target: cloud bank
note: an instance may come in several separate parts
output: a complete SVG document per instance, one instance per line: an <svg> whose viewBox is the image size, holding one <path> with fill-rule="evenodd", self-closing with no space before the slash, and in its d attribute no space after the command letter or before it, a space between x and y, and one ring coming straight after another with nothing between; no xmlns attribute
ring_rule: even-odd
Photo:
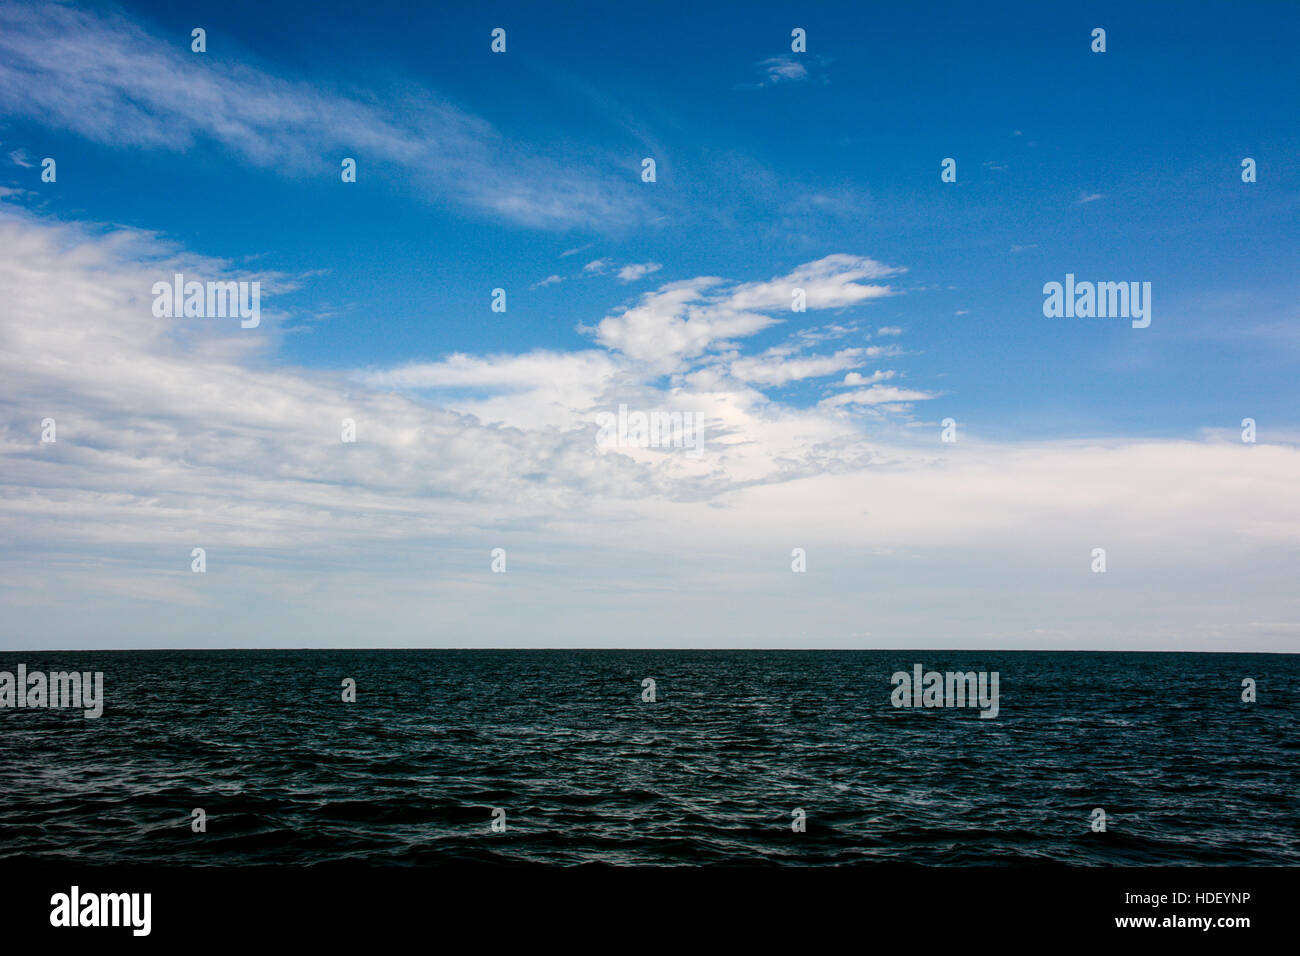
<svg viewBox="0 0 1300 956"><path fill-rule="evenodd" d="M704 276L670 280L588 325L585 350L438 356L393 367L324 372L277 363L281 309L295 280L271 275L262 328L241 331L237 321L154 318L150 285L177 270L214 279L249 277L141 231L73 226L8 210L0 219L0 487L2 647L237 645L1039 646L1294 650L1300 449L1292 444L1243 445L1231 434L1193 440L988 442L961 422L957 444L941 443L938 422L947 398L896 369L906 337L889 328L890 346L819 343L849 334L852 309L869 315L901 268L850 254L828 256L767 279ZM707 420L705 453L696 460L665 447L597 448L595 415L619 406L698 412ZM822 391L812 404L782 399L792 382ZM808 313L790 312L790 287L806 287ZM490 573L489 550L507 549L508 573ZM1109 573L1091 574L1091 550L1107 548ZM208 573L190 573L191 548L206 548ZM791 573L792 549L807 550L808 573ZM43 419L57 421L57 442L40 441ZM785 344L759 347L756 337L785 331ZM357 442L340 441L342 420L356 422Z"/></svg>

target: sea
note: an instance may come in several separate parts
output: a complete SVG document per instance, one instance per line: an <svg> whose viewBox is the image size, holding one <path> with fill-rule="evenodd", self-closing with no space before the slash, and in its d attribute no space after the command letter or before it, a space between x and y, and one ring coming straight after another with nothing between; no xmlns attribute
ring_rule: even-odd
<svg viewBox="0 0 1300 956"><path fill-rule="evenodd" d="M0 861L99 864L306 866L335 860L389 867L440 863L797 866L909 863L927 866L1298 865L1300 856L1300 657L1293 655L1088 652L671 650L156 650L3 653L0 670L103 672L103 713L88 720L81 709L0 707ZM924 671L998 673L997 716L972 706L899 706L894 674Z"/></svg>

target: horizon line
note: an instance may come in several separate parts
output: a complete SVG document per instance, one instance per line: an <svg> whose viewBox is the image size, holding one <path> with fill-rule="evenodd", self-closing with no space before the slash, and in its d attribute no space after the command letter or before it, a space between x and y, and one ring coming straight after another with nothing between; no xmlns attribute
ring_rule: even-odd
<svg viewBox="0 0 1300 956"><path fill-rule="evenodd" d="M325 647L303 646L261 646L257 647L147 647L137 648L115 647L96 648L8 649L0 650L0 654L46 653L127 653L173 651L207 652L246 651L258 652L271 651L644 651L729 651L738 652L793 651L816 652L872 652L981 653L1086 653L1109 654L1220 654L1294 656L1300 651L1252 651L1184 649L1010 648L968 648L810 647L599 647L578 646L566 647L494 647L470 646L446 647L415 646L405 647Z"/></svg>

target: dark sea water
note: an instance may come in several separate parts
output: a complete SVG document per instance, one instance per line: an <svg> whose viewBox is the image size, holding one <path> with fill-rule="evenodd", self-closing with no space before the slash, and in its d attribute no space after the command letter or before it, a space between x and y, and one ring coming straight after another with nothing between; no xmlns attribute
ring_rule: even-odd
<svg viewBox="0 0 1300 956"><path fill-rule="evenodd" d="M644 864L846 864L899 861L927 864L1300 864L1300 656L1017 652L551 651L410 651L15 652L0 655L0 669L104 671L104 716L87 721L78 711L0 709L0 859L82 863L307 864L333 859L406 866L459 861ZM899 709L890 704L890 675L916 663L938 670L998 670L1001 713L983 720L974 709ZM1258 681L1258 703L1241 702L1242 678ZM207 811L207 833L191 832L191 810ZM341 702L343 678L357 681L357 702ZM1090 813L1106 810L1107 832L1090 832ZM791 832L791 811L806 810L807 832ZM640 700L645 677L657 681L657 701ZM490 831L493 808L505 810L506 832Z"/></svg>

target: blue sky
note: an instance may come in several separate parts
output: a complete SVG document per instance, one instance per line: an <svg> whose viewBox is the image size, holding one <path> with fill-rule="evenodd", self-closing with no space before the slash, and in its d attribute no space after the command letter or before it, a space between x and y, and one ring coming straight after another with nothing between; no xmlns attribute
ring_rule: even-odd
<svg viewBox="0 0 1300 956"><path fill-rule="evenodd" d="M603 596L555 610L553 588L585 579L578 567L625 568L595 590L658 608L665 592L714 610L648 624L634 642L715 643L721 606L757 587L777 603L727 639L782 644L886 641L1086 646L1114 631L1132 646L1166 647L1183 622L1217 623L1189 646L1223 646L1254 626L1262 649L1294 648L1296 604L1270 584L1294 573L1297 406L1300 174L1300 17L1287 5L1045 4L872 8L859 4L629 7L494 5L466 13L380 4L0 5L0 220L11 232L6 343L17 371L4 391L10 499L46 502L15 522L8 566L31 577L52 566L92 591L105 641L175 642L167 607L239 605L268 622L288 581L310 590L362 554L405 567L454 555L453 618L501 643L540 615L584 644L622 632ZM256 332L210 326L119 333L133 293L180 262L214 277L263 279L268 320ZM638 452L612 466L587 437L594 414L622 403L696 409L710 419L720 454L700 465ZM698 508L739 518L702 539L728 553L753 553L752 529L767 526L783 588L800 533L837 557L813 594L798 598L690 543ZM1152 283L1152 323L1043 317L1043 283L1078 279ZM1112 526L1154 562L1108 619L1067 569ZM474 568L491 543L524 532L520 561L539 575L515 609L484 620ZM224 541L225 567L263 570L218 599L158 563L204 533ZM313 408L325 419L365 405L361 444L388 457L328 459L295 448ZM19 333L20 303L104 332L93 359L116 355L133 376L104 377L88 351ZM85 640L86 625L27 596L16 607L10 643ZM80 438L99 458L76 459L72 431L56 450L25 447L43 404L75 418L98 403ZM937 580L994 606L1000 589L1040 597L1012 622L953 597L951 613L921 613ZM885 611L848 597L868 552L912 591ZM929 487L971 521L959 535L889 490L899 474L899 490ZM455 626L430 637L396 584L392 629L404 643L457 643ZM637 530L623 549L576 515L595 501ZM366 500L372 522L321 540L318 523L351 501ZM345 627L294 619L287 641L348 643ZM665 568L699 560L715 575L695 596ZM895 525L846 527L837 493ZM1235 607L1222 556L1266 604ZM1166 581L1168 614L1135 610L1152 581ZM394 545L384 513L431 523ZM90 315L68 303L80 281L103 296ZM1224 499L1269 509L1262 527L1224 509ZM777 306L798 283L812 289L806 314ZM1060 567L1060 580L1022 580L1020 563ZM1241 448L1242 418L1257 420L1260 446ZM1029 492L1062 509L1030 520ZM945 417L960 423L957 446L937 441ZM303 488L338 495L306 512ZM65 566L69 553L93 553L92 571ZM340 182L342 157L358 160L358 182ZM1186 551L1205 551L1203 568L1173 566ZM507 29L507 53L489 52L492 28ZM193 27L207 29L207 53L189 52ZM988 547L1011 555L989 581ZM39 181L45 156L57 158L57 183ZM656 159L657 182L640 182L641 158ZM807 30L807 52L790 52L792 28ZM939 181L944 157L957 159L957 182ZM1257 160L1258 182L1241 182L1242 158ZM522 489L493 485L495 474L527 477ZM1107 52L1090 51L1092 28L1107 30ZM488 308L496 287L508 292L505 314ZM148 437L161 419L175 430L170 442ZM282 393L285 424L263 414ZM139 479L145 461L176 466ZM224 393L238 380L261 400ZM1207 608L1204 580L1225 589ZM94 508L124 494L113 517ZM189 639L226 642L196 626Z"/></svg>

